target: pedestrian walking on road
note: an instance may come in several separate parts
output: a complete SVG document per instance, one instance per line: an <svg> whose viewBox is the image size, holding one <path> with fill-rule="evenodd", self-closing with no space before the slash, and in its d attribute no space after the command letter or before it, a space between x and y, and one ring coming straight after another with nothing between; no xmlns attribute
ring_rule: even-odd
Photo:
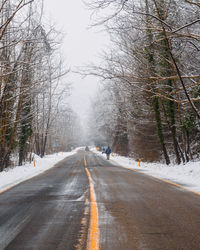
<svg viewBox="0 0 200 250"><path fill-rule="evenodd" d="M110 158L111 150L112 149L108 146L105 152L107 156L107 160L111 159Z"/></svg>

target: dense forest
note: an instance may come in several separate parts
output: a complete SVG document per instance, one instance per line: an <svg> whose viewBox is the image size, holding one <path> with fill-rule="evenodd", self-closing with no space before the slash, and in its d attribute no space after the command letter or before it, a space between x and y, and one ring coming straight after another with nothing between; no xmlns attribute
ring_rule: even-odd
<svg viewBox="0 0 200 250"><path fill-rule="evenodd" d="M59 150L69 150L74 143L75 130L79 130L79 122L77 117L68 105L63 105L63 101L69 96L70 85L62 78L70 71L64 65L60 50L60 43L62 36L53 26L47 24L47 20L43 25L43 1L23 0L0 0L0 21L1 25L0 30L0 172L12 165L21 165L26 160L32 160L32 152L42 157L46 152L49 153Z"/></svg>
<svg viewBox="0 0 200 250"><path fill-rule="evenodd" d="M167 165L174 161L178 164L198 158L200 154L200 35L200 5L199 0L103 0L97 1L92 0L87 4L93 11L93 25L103 25L109 34L112 46L103 56L103 63L99 65L90 65L82 74L91 74L101 78L102 86L93 102L93 106L90 119L91 123L91 136L97 144L104 138L112 147L115 152L136 158L141 158L145 161L165 161Z"/></svg>
<svg viewBox="0 0 200 250"><path fill-rule="evenodd" d="M140 158L144 161L165 161L167 165L174 161L178 164L199 158L200 154L200 35L200 4L198 0L86 0L86 5L92 10L93 26L100 26L107 31L110 37L111 45L103 54L102 65L91 65L80 73L86 75L93 75L101 79L102 83L100 89L92 102L87 141L112 146L112 150L122 155L133 157L136 159ZM66 101L70 94L70 84L65 81L70 69L66 67L61 54L61 46L62 34L44 19L43 0L0 0L0 151L0 172L11 165L22 165L24 161L32 160L34 153L42 157L47 153L70 150L83 137L80 120Z"/></svg>

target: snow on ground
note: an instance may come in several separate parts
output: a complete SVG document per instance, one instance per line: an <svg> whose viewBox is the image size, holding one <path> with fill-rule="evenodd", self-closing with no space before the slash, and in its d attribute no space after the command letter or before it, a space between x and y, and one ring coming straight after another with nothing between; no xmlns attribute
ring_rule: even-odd
<svg viewBox="0 0 200 250"><path fill-rule="evenodd" d="M172 165L166 166L165 164L157 163L145 163L141 162L141 167L138 166L138 162L131 158L124 157L114 154L114 156L111 155L110 161L123 167L130 169L136 170L149 175L179 184L183 186L196 192L200 193L200 161L196 162L190 162L184 165ZM17 166L14 168L10 168L0 173L0 193L5 190L35 176L40 174L51 168L58 162L69 156L74 154L80 149L84 149L84 147L75 149L71 152L61 152L56 154L48 155L42 158L35 156L35 160L36 166L34 167L33 163L27 163L22 166ZM99 155L104 158L106 158L106 155L99 152L94 149L90 149Z"/></svg>
<svg viewBox="0 0 200 250"><path fill-rule="evenodd" d="M188 189L200 193L200 161L196 162L190 162L184 165L183 164L177 165L172 165L172 164L168 166L164 164L160 163L145 163L141 162L140 167L138 166L138 162L131 158L125 157L120 156L116 154L113 154L115 155L110 157L111 162L116 163L123 167L139 171L146 174L150 175L154 177L163 179L180 185L183 186ZM99 152L94 149L91 150L106 159L106 155Z"/></svg>
<svg viewBox="0 0 200 250"><path fill-rule="evenodd" d="M78 149L76 149L71 152L63 152L57 153L50 155L46 155L45 157L41 158L40 157L36 155L34 156L35 160L35 168L33 162L31 163L27 163L22 166L17 166L13 168L10 168L6 169L2 172L0 172L0 193L22 182L42 173L51 168L57 163L67 157L76 153Z"/></svg>

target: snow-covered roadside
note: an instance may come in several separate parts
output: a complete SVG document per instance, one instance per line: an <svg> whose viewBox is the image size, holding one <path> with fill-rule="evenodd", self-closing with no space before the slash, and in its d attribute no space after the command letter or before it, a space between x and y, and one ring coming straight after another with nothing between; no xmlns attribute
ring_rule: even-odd
<svg viewBox="0 0 200 250"><path fill-rule="evenodd" d="M138 165L138 162L131 158L125 157L120 156L116 154L113 154L115 155L110 157L111 162L116 163L123 167L136 170L152 176L176 183L196 192L200 193L200 161L196 162L190 162L184 165L183 164L179 165L170 165L168 166L164 164L158 163L145 163L141 162L140 168ZM106 155L99 152L94 149L91 150L96 153L105 158L106 158Z"/></svg>
<svg viewBox="0 0 200 250"><path fill-rule="evenodd" d="M50 155L46 155L45 157L41 158L35 155L34 157L35 159L35 168L33 162L31 163L26 163L25 165L21 166L17 166L13 168L10 168L2 172L0 172L0 193L22 182L42 173L51 168L57 163L65 158L74 154L77 152L77 148L71 152L62 152Z"/></svg>

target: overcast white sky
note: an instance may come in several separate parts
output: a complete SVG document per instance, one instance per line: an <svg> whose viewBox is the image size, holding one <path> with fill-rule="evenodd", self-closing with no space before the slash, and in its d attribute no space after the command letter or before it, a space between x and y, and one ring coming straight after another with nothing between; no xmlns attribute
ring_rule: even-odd
<svg viewBox="0 0 200 250"><path fill-rule="evenodd" d="M63 43L63 52L66 62L71 68L73 70L78 66L88 65L91 61L94 63L100 61L99 55L103 49L105 49L109 42L109 39L107 34L103 32L99 32L101 28L91 29L87 29L91 23L90 16L91 12L87 9L82 0L69 0L71 1L61 0L57 1L53 0L45 0L45 15L51 19L51 22L56 24L56 27L66 34ZM97 83L98 79L94 77L88 77L83 79L78 75L72 73L68 79L73 85L72 95L70 99L73 108L81 117L81 118L85 116L89 106L89 102L90 96L92 96L97 88Z"/></svg>

